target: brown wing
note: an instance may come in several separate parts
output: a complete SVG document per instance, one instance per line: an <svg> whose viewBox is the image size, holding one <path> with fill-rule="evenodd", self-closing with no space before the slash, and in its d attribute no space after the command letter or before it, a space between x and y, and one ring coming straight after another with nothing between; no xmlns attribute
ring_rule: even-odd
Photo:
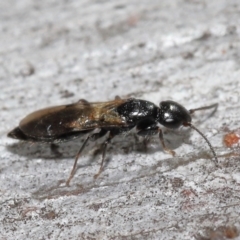
<svg viewBox="0 0 240 240"><path fill-rule="evenodd" d="M124 119L121 118L115 110L118 106L129 100L125 99L117 99L112 101L107 102L103 102L89 103L81 101L77 103L69 105L65 105L43 109L32 113L25 117L19 124L19 128L22 132L28 136L35 138L51 138L59 136L73 132L82 131L105 127L124 126L126 125Z"/></svg>

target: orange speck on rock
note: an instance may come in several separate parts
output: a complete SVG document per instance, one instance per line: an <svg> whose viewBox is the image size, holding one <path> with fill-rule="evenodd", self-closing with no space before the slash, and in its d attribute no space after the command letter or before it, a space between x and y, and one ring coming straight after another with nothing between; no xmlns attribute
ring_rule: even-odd
<svg viewBox="0 0 240 240"><path fill-rule="evenodd" d="M228 147L234 147L232 146L240 143L240 136L237 134L233 132L226 134L223 139L224 144Z"/></svg>

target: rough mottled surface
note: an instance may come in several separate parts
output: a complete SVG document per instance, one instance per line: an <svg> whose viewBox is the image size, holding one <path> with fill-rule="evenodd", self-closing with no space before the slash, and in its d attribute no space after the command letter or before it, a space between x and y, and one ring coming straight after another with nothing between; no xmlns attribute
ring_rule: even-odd
<svg viewBox="0 0 240 240"><path fill-rule="evenodd" d="M169 1L165 0L73 1L55 0L31 1L27 0L17 1L0 1L0 105L1 109L0 140L0 239L181 239L225 239L237 237L240 227L240 157L239 144L224 145L223 138L239 131L240 47L240 2L236 0L191 1L175 0ZM30 112L47 106L73 103L83 98L89 101L102 101L114 99L115 95L126 97L135 97L151 101L157 104L162 100L171 99L179 102L189 109L219 102L218 111L208 119L209 111L195 113L193 121L209 139L218 155L221 168L216 168L213 163L211 153L207 145L198 133L184 129L177 131L164 131L166 142L177 154L174 158L162 151L158 139L154 138L149 142L146 150L141 140L135 138L133 134L116 138L108 149L106 162L103 173L94 181L93 176L99 170L100 156L99 148L101 140L89 144L79 162L79 168L69 187L64 186L71 170L74 157L82 143L78 140L63 144L53 151L45 144L20 143L6 137L7 132L14 128L23 117Z"/></svg>

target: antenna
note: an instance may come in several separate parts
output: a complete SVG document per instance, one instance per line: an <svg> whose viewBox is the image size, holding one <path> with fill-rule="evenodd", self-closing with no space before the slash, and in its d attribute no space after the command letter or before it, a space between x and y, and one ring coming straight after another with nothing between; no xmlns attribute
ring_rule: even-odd
<svg viewBox="0 0 240 240"><path fill-rule="evenodd" d="M183 123L184 126L188 126L198 132L205 140L212 152L215 160L215 165L218 166L218 159L215 151L214 150L213 146L211 144L205 135L197 128L191 123L187 122L188 123Z"/></svg>

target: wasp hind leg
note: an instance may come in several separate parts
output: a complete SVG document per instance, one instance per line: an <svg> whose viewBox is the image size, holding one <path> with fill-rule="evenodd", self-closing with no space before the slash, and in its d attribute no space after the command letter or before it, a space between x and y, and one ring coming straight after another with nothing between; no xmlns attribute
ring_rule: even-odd
<svg viewBox="0 0 240 240"><path fill-rule="evenodd" d="M99 133L95 133L91 135L88 135L88 136L84 141L75 158L74 164L72 170L68 179L66 183L67 186L69 186L69 184L75 173L77 165L77 162L88 141L89 141L89 139L93 141L97 139L102 137L103 136L107 133L107 130L101 129Z"/></svg>
<svg viewBox="0 0 240 240"><path fill-rule="evenodd" d="M98 178L98 177L101 173L103 169L103 166L105 159L106 152L108 144L110 143L113 138L113 137L117 135L115 132L111 131L110 132L108 137L103 144L102 151L102 159L100 167L98 173L94 175L94 179Z"/></svg>
<svg viewBox="0 0 240 240"><path fill-rule="evenodd" d="M74 164L72 170L68 179L66 182L66 186L69 186L69 184L75 173L78 159L80 156L88 141L90 137L90 134L85 140L78 152L75 158Z"/></svg>
<svg viewBox="0 0 240 240"><path fill-rule="evenodd" d="M105 129L105 131L109 132L109 136L108 137L103 144L102 149L102 158L101 165L97 174L94 175L95 180L101 173L103 169L103 165L105 160L105 158L107 147L108 145L115 136L128 131L132 129L135 126L128 126L130 127L117 128Z"/></svg>

